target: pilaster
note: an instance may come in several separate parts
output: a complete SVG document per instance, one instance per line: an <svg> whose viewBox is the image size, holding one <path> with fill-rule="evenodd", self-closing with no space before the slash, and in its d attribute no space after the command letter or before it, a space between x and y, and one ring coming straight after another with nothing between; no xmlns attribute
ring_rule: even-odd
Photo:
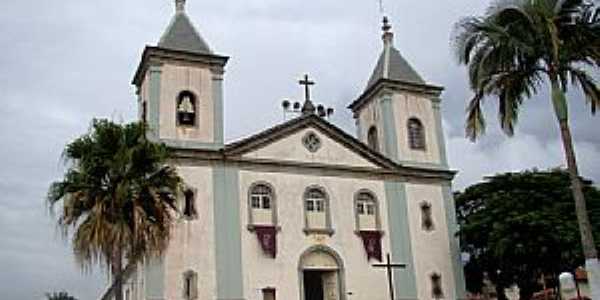
<svg viewBox="0 0 600 300"><path fill-rule="evenodd" d="M466 288L463 268L461 258L460 246L459 239L456 235L458 228L455 207L455 203L450 182L447 182L442 185L442 189L446 219L448 226L449 249L450 249L452 268L453 268L454 286L455 294L451 295L452 299L467 299L466 294Z"/></svg>
<svg viewBox="0 0 600 300"><path fill-rule="evenodd" d="M242 256L241 251L241 232L239 182L239 170L230 166L225 164L215 166L213 170L214 215L215 225L215 252L216 264L217 300L244 300L243 289Z"/></svg>
<svg viewBox="0 0 600 300"><path fill-rule="evenodd" d="M212 76L212 95L214 108L213 110L214 116L213 114L214 125L213 123L214 135L214 142L218 147L222 147L224 144L224 116L223 93L223 77L224 72L223 68L211 68Z"/></svg>
<svg viewBox="0 0 600 300"><path fill-rule="evenodd" d="M392 102L392 94L384 94L380 100L380 104L382 120L382 129L384 136L383 144L383 148L387 157L391 159L396 162L399 162L398 140L394 118L394 112Z"/></svg>
<svg viewBox="0 0 600 300"><path fill-rule="evenodd" d="M149 74L148 85L148 109L147 113L148 121L148 139L154 141L158 141L160 136L160 107L161 89L162 65L151 65L148 70Z"/></svg>
<svg viewBox="0 0 600 300"><path fill-rule="evenodd" d="M415 269L414 265L415 263L412 251L408 212L408 205L405 184L400 182L386 181L384 185L387 203L391 253L392 259L395 263L405 263L407 268L401 269L395 269L393 274L395 285L395 300L400 300L417 299L417 295Z"/></svg>
<svg viewBox="0 0 600 300"><path fill-rule="evenodd" d="M445 138L443 128L441 110L441 99L437 97L431 99L432 106L435 122L437 139L438 149L439 153L440 165L447 168L448 166Z"/></svg>

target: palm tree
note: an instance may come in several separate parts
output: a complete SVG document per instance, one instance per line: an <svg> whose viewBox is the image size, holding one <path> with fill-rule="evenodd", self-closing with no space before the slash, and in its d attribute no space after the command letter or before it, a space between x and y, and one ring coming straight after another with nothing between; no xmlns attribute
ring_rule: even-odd
<svg viewBox="0 0 600 300"><path fill-rule="evenodd" d="M454 44L459 63L467 65L470 86L475 95L467 107L466 135L473 140L485 131L485 122L481 107L484 100L491 98L497 100L501 127L506 134L512 135L518 119L519 109L524 101L536 94L549 82L551 101L558 122L571 181L583 249L586 260L586 267L592 276L593 299L600 299L600 267L583 194L569 125L568 106L565 94L571 86L580 86L594 114L600 102L600 89L588 70L600 67L600 20L593 6L580 0L513 0L496 2L482 17L467 17L457 23Z"/></svg>
<svg viewBox="0 0 600 300"><path fill-rule="evenodd" d="M181 180L173 168L166 164L169 153L165 145L149 142L145 137L145 126L140 123L121 125L105 120L94 120L91 131L67 145L63 155L68 164L68 168L62 180L54 183L50 186L47 200L51 208L61 203L58 219L58 224L66 237L72 236L72 245L76 259L84 270L99 263L110 267L113 283L115 299L122 300L122 291L124 266L131 266L143 259L161 255L167 247L170 235L170 228L176 212L176 198Z"/></svg>

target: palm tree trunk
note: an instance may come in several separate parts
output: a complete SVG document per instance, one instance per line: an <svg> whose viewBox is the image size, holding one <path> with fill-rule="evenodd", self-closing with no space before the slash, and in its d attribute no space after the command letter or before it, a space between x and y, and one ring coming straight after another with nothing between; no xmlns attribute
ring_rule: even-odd
<svg viewBox="0 0 600 300"><path fill-rule="evenodd" d="M122 279L123 275L122 256L121 249L119 246L113 259L112 271L113 275L114 287L115 285L114 292L114 300L123 300L123 283Z"/></svg>
<svg viewBox="0 0 600 300"><path fill-rule="evenodd" d="M559 122L562 141L567 162L567 167L571 182L571 187L575 204L576 213L585 259L585 263L592 294L592 299L600 299L600 265L598 261L598 256L587 211L586 204L583 192L583 187L580 178L570 128L568 121L568 111L565 96L557 81L552 81L552 98L555 112Z"/></svg>
<svg viewBox="0 0 600 300"><path fill-rule="evenodd" d="M579 177L577 164L572 142L572 139L568 122L566 121L561 121L560 126L562 139L568 166L568 170L571 180L573 196L575 201L576 212L579 226L584 253L586 259L597 258L597 251L595 246L590 223L587 212L586 204L582 188L582 184Z"/></svg>

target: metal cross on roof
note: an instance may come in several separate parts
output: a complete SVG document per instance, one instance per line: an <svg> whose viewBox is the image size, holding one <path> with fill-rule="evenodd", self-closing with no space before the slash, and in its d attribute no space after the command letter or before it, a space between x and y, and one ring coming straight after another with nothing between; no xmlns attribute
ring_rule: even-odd
<svg viewBox="0 0 600 300"><path fill-rule="evenodd" d="M406 264L391 263L391 260L389 252L386 256L386 262L382 264L374 264L373 267L386 268L387 270L388 283L389 289L390 299L394 300L394 283L392 270L396 268L406 268Z"/></svg>
<svg viewBox="0 0 600 300"><path fill-rule="evenodd" d="M299 84L305 86L305 101L311 101L310 96L310 86L315 85L315 82L310 80L308 74L305 74L303 79L299 81Z"/></svg>

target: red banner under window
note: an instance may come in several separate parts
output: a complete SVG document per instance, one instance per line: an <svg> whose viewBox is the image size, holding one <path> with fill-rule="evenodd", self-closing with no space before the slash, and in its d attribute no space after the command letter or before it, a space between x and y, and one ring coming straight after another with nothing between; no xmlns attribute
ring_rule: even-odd
<svg viewBox="0 0 600 300"><path fill-rule="evenodd" d="M382 232L380 231L360 231L360 235L363 241L364 247L367 254L368 259L372 258L377 260L381 262L382 260L382 248L381 244Z"/></svg>
<svg viewBox="0 0 600 300"><path fill-rule="evenodd" d="M274 258L276 257L277 249L277 243L276 236L277 232L276 227L272 226L255 226L254 228L258 239L261 246L264 252Z"/></svg>

